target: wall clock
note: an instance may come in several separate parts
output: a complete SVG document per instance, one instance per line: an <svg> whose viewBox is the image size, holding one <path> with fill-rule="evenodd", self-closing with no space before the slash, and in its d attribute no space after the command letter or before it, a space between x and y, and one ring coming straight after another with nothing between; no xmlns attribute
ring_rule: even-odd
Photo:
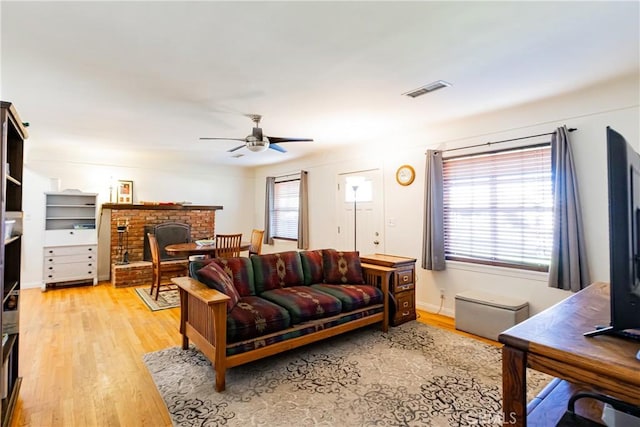
<svg viewBox="0 0 640 427"><path fill-rule="evenodd" d="M414 181L415 177L415 171L413 167L409 165L401 165L397 170L396 175L396 179L399 184L405 186L410 185Z"/></svg>

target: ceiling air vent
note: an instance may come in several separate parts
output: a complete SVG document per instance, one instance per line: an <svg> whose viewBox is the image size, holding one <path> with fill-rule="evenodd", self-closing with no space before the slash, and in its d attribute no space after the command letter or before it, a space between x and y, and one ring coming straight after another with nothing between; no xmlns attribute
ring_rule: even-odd
<svg viewBox="0 0 640 427"><path fill-rule="evenodd" d="M410 97L415 98L442 88L451 86L451 84L447 82L442 80L438 80L414 90L402 94Z"/></svg>

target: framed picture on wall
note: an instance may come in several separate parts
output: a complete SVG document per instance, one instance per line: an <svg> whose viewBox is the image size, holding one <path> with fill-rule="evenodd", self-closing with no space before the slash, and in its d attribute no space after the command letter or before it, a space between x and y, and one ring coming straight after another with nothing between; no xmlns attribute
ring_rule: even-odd
<svg viewBox="0 0 640 427"><path fill-rule="evenodd" d="M117 191L116 202L122 204L133 204L133 181L123 180L118 181Z"/></svg>

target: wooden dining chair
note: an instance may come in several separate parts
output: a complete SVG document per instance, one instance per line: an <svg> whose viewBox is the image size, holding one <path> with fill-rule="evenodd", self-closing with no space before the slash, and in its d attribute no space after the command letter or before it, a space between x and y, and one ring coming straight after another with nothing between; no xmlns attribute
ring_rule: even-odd
<svg viewBox="0 0 640 427"><path fill-rule="evenodd" d="M160 292L177 289L177 287L168 280L162 278L163 274L172 273L172 277L183 276L188 275L188 267L183 264L165 264L161 263L160 250L155 234L147 233L153 266L153 273L150 291L150 295L157 300Z"/></svg>
<svg viewBox="0 0 640 427"><path fill-rule="evenodd" d="M240 255L242 233L238 234L217 234L215 238L216 251L215 253L217 258L222 258L239 257Z"/></svg>
<svg viewBox="0 0 640 427"><path fill-rule="evenodd" d="M250 246L249 251L249 255L255 254L256 255L260 255L263 241L264 230L253 229L252 232Z"/></svg>

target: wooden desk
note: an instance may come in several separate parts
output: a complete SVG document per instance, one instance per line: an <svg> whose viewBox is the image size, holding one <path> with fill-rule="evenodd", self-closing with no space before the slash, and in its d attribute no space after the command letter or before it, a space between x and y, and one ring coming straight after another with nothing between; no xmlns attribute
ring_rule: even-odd
<svg viewBox="0 0 640 427"><path fill-rule="evenodd" d="M635 357L640 347L639 342L611 336L583 337L583 333L594 329L595 325L608 325L610 321L609 285L605 283L594 283L578 293L500 334L499 341L505 345L502 350L503 360L503 405L505 425L525 426L537 424L532 412L527 420L526 391L526 367L550 374L576 385L609 395L635 405L640 405L640 362ZM545 425L556 425L552 421L547 418ZM508 422L515 419L515 424Z"/></svg>
<svg viewBox="0 0 640 427"><path fill-rule="evenodd" d="M204 255L215 256L216 247L215 243L210 245L198 245L194 242L189 243L185 243L168 245L165 247L165 251L170 254L187 256L194 255ZM241 251L248 251L250 247L251 243L249 242L241 242Z"/></svg>
<svg viewBox="0 0 640 427"><path fill-rule="evenodd" d="M397 326L406 322L416 319L415 300L415 265L416 259L398 256L375 253L375 254L360 256L361 262L368 264L386 267L392 269L389 284L389 292L390 300L389 310L390 322L392 326Z"/></svg>

